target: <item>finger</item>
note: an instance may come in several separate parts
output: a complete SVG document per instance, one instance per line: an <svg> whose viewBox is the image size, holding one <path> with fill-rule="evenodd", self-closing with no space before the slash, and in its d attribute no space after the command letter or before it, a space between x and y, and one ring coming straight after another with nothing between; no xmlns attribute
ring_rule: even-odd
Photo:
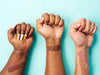
<svg viewBox="0 0 100 75"><path fill-rule="evenodd" d="M61 19L59 15L56 15L55 18L55 25L58 25L60 21L60 19Z"/></svg>
<svg viewBox="0 0 100 75"><path fill-rule="evenodd" d="M74 32L78 31L79 27L80 29L81 24L79 24L75 23L71 25L71 31Z"/></svg>
<svg viewBox="0 0 100 75"><path fill-rule="evenodd" d="M21 24L18 24L16 27L16 28L17 40L21 39L20 38L21 30Z"/></svg>
<svg viewBox="0 0 100 75"><path fill-rule="evenodd" d="M80 26L79 31L82 31L86 26L86 20L87 19L83 18L80 20L81 28Z"/></svg>
<svg viewBox="0 0 100 75"><path fill-rule="evenodd" d="M64 24L64 20L62 18L59 23L59 26L63 26Z"/></svg>
<svg viewBox="0 0 100 75"><path fill-rule="evenodd" d="M26 24L23 22L21 25L21 35L20 40L24 40L23 39L25 32L26 28Z"/></svg>
<svg viewBox="0 0 100 75"><path fill-rule="evenodd" d="M26 39L28 34L29 34L31 28L30 24L27 24L26 29L24 36L23 40L24 39L25 40Z"/></svg>
<svg viewBox="0 0 100 75"><path fill-rule="evenodd" d="M29 37L33 36L34 31L35 31L34 27L31 27L31 29L28 35L27 39L29 39Z"/></svg>
<svg viewBox="0 0 100 75"><path fill-rule="evenodd" d="M10 39L14 37L15 29L15 27L18 25L15 25L11 27L8 31L8 38Z"/></svg>
<svg viewBox="0 0 100 75"><path fill-rule="evenodd" d="M38 32L42 30L44 19L44 17L42 17L42 18L37 20L36 22L37 30Z"/></svg>
<svg viewBox="0 0 100 75"><path fill-rule="evenodd" d="M89 33L91 24L91 21L89 20L87 21L86 22L86 26L85 29L81 32Z"/></svg>
<svg viewBox="0 0 100 75"><path fill-rule="evenodd" d="M90 29L90 33L92 33L95 26L95 23L93 22L92 21Z"/></svg>
<svg viewBox="0 0 100 75"><path fill-rule="evenodd" d="M50 16L49 25L53 25L55 22L55 15L54 14L50 14Z"/></svg>
<svg viewBox="0 0 100 75"><path fill-rule="evenodd" d="M77 32L81 25L76 23L75 23L71 25L70 34L69 33L70 37L74 36L72 34L76 32Z"/></svg>
<svg viewBox="0 0 100 75"><path fill-rule="evenodd" d="M95 26L93 31L92 34L95 34L98 28L99 27Z"/></svg>
<svg viewBox="0 0 100 75"><path fill-rule="evenodd" d="M41 17L44 17L45 20L44 21L45 24L49 24L48 23L50 19L49 15L50 14L46 13Z"/></svg>

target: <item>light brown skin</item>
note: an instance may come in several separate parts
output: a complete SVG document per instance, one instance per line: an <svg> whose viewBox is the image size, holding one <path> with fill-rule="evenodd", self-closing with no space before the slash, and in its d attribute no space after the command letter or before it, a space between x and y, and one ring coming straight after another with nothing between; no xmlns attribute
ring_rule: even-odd
<svg viewBox="0 0 100 75"><path fill-rule="evenodd" d="M52 14L45 13L42 17L42 18L37 20L36 25L37 23L37 31L44 37L46 41L47 51L47 55L46 70L45 75L66 75L65 72L63 61L62 57L61 48L61 40L64 30L64 20L59 17L61 16Z"/></svg>
<svg viewBox="0 0 100 75"><path fill-rule="evenodd" d="M29 25L31 24L27 24L23 23L21 24L16 24L18 25L14 28L9 29L8 32L8 38L10 42L13 46L14 47L14 51L13 51L11 56L7 64L0 74L1 75L23 75L25 67L28 56L29 51L31 46L33 42L33 38L34 28ZM28 34L32 35L28 38L30 39L21 40L17 40L17 34L19 33ZM22 66L24 67L22 67L12 72L9 72L8 69L9 68L16 65L20 64L21 63L26 63Z"/></svg>
<svg viewBox="0 0 100 75"><path fill-rule="evenodd" d="M75 43L76 47L76 64L75 75L90 75L89 64L89 49L92 45L94 37L95 32L97 31L97 27L94 22L90 21L91 20L87 20L84 18L81 19L71 25L70 33L70 37L72 38Z"/></svg>

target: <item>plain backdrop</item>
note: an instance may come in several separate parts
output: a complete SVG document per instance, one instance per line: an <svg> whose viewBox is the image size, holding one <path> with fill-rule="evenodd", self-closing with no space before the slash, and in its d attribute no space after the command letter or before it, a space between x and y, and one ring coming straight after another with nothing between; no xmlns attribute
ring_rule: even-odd
<svg viewBox="0 0 100 75"><path fill-rule="evenodd" d="M76 21L81 18L85 18L88 20L94 21L98 27L98 30L95 35L93 44L91 48L90 49L90 69L91 75L100 75L100 28L100 0L0 0L0 71L3 69L7 62L14 48L13 47L9 42L8 39L7 32L10 27L18 23L24 22L29 23L33 26L35 27L35 29L34 42L30 51L27 63L25 70L24 75L45 75L46 59L46 43L44 38L37 32L36 27L36 19L37 19L41 18L42 14L46 13L46 12L50 13L54 13L56 15L60 15L65 21L65 28L62 40L62 52L64 64L66 72L66 75L74 75L75 69L75 45L71 38L69 37L70 25Z"/></svg>

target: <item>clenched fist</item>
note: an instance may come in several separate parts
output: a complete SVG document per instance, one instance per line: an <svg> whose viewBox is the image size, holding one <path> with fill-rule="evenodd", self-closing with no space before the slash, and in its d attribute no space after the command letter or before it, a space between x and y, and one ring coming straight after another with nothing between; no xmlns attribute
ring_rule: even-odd
<svg viewBox="0 0 100 75"><path fill-rule="evenodd" d="M42 17L42 18L37 20L36 25L37 23L37 31L43 36L47 39L61 39L63 34L64 28L64 20L59 17L61 16L52 14L45 13Z"/></svg>
<svg viewBox="0 0 100 75"><path fill-rule="evenodd" d="M70 34L71 38L72 38L76 45L76 47L90 48L92 45L95 32L97 31L97 27L94 22L90 21L91 20L87 20L84 18L81 19L71 25Z"/></svg>
<svg viewBox="0 0 100 75"><path fill-rule="evenodd" d="M28 52L33 42L33 34L35 29L34 28L29 25L31 24L27 24L23 23L21 24L17 24L16 27L12 28L8 30L8 38L10 42L14 47L15 50L24 51L24 52Z"/></svg>

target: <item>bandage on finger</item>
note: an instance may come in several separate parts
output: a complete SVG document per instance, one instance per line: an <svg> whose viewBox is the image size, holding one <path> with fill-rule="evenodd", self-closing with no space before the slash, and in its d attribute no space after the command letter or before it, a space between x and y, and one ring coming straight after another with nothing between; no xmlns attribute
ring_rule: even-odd
<svg viewBox="0 0 100 75"><path fill-rule="evenodd" d="M23 40L25 31L26 29L26 24L23 22L21 25L21 36L20 40Z"/></svg>
<svg viewBox="0 0 100 75"><path fill-rule="evenodd" d="M26 39L28 34L29 34L31 28L30 24L27 24L25 33L23 39L25 40Z"/></svg>
<svg viewBox="0 0 100 75"><path fill-rule="evenodd" d="M30 39L28 38L32 36L34 31L36 30L32 27L28 35L27 39Z"/></svg>
<svg viewBox="0 0 100 75"><path fill-rule="evenodd" d="M17 35L17 40L19 40L21 35L19 32Z"/></svg>

